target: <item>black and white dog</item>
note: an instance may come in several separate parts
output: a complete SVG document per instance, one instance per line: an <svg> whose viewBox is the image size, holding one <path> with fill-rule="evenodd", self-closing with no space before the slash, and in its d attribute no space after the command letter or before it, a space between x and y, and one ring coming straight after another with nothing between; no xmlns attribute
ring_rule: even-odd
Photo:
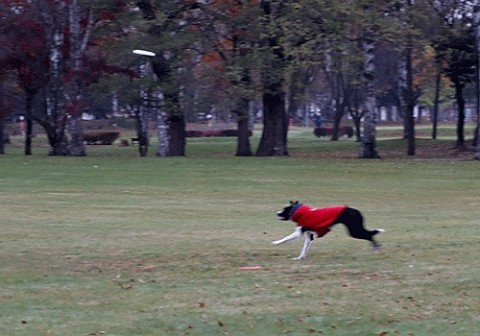
<svg viewBox="0 0 480 336"><path fill-rule="evenodd" d="M314 233L318 237L322 237L327 234L332 226L339 223L343 223L346 227L351 237L370 241L374 249L378 249L382 246L374 239L375 235L385 230L381 229L375 229L371 231L365 229L362 214L357 209L351 208L345 205L333 206L322 208L312 208L307 205L303 205L297 201L291 203L282 210L277 212L278 219L285 221L291 220L295 222L297 226L294 232L282 239L272 242L275 246L300 237L305 234L305 239L303 247L299 256L294 260L304 259L312 241L314 240Z"/></svg>

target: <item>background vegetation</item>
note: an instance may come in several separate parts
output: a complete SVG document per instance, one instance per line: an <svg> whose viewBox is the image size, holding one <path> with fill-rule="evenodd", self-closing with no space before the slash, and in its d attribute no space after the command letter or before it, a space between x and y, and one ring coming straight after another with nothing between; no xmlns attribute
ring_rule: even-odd
<svg viewBox="0 0 480 336"><path fill-rule="evenodd" d="M313 114L320 114L332 127L331 140L339 140L339 125L349 116L353 121L363 158L377 158L375 127L379 119L403 123L408 155L415 155L415 123L423 119L433 123L432 138L436 138L436 127L440 121L456 122L457 147L465 147L464 123L479 120L480 6L476 1L383 0L341 1L310 0L290 1L219 1L105 0L94 2L82 0L53 1L2 0L0 6L0 138L3 139L3 122L24 119L25 155L31 155L32 127L40 126L48 136L51 155L86 156L86 150L81 119L117 116L135 117L138 122L137 136L141 156L148 154L150 124L156 123L157 156L185 156L185 123L197 121L235 122L238 130L237 156L285 156L289 155L287 127L290 121L298 125L310 125ZM255 150L249 142L248 131L254 121L263 123L263 132ZM131 52L148 48L149 57ZM5 151L0 140L0 154Z"/></svg>

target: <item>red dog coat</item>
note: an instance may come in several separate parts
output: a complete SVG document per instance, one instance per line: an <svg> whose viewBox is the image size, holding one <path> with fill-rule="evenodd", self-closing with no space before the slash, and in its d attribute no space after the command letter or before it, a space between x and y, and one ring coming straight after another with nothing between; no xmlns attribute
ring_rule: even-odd
<svg viewBox="0 0 480 336"><path fill-rule="evenodd" d="M322 237L330 231L329 227L330 227L347 207L346 205L333 206L324 208L312 208L306 205L302 205L292 214L292 220L297 223L297 226L300 226L315 232L318 237Z"/></svg>

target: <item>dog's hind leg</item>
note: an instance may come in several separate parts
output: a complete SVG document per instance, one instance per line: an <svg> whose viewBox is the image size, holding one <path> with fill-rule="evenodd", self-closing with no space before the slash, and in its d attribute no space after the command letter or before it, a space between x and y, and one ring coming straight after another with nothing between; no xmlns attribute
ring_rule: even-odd
<svg viewBox="0 0 480 336"><path fill-rule="evenodd" d="M312 242L314 238L314 234L310 231L307 231L303 234L305 235L305 239L303 247L299 256L292 259L297 260L304 259Z"/></svg>
<svg viewBox="0 0 480 336"><path fill-rule="evenodd" d="M364 224L363 216L358 210L351 208L346 208L344 212L340 215L336 222L345 224L349 233L351 237L358 239L367 240L371 242L374 248L378 248L382 246L374 238L375 235L383 231L383 229L377 229L370 231L365 229Z"/></svg>
<svg viewBox="0 0 480 336"><path fill-rule="evenodd" d="M376 234L385 232L385 230L380 228L378 228L371 231L373 232L371 240L372 245L375 250L380 249L382 246L383 245L379 243L373 238Z"/></svg>

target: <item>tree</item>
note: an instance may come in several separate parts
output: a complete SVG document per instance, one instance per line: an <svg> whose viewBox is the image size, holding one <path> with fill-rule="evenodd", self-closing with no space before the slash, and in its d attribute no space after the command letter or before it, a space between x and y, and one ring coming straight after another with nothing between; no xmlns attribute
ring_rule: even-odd
<svg viewBox="0 0 480 336"><path fill-rule="evenodd" d="M136 107L135 116L137 120L137 136L139 148L139 155L142 157L148 156L147 155L149 144L149 124L150 114L152 102L152 92L151 88L141 85L139 94L140 101ZM146 77L148 73L149 64L145 63L140 66L138 71L141 79L142 78Z"/></svg>
<svg viewBox="0 0 480 336"><path fill-rule="evenodd" d="M347 97L347 90L352 87L348 80L353 78L352 70L358 73L358 68L355 68L358 60L358 54L354 55L352 50L356 50L357 36L350 36L353 22L348 15L348 4L340 2L331 4L323 4L325 10L321 19L320 32L325 37L318 41L325 51L322 53L323 59L321 60L325 74L329 84L331 95L331 105L333 109L333 131L331 140L337 141L339 137L339 129L341 120L349 103L349 97Z"/></svg>
<svg viewBox="0 0 480 336"><path fill-rule="evenodd" d="M282 27L280 23L282 19L282 15L285 15L286 6L282 3L276 3L269 1L260 1L260 6L262 13L260 20L261 29L263 32L263 38L259 41L260 47L259 51L262 62L260 66L260 73L262 85L263 123L263 132L256 153L257 156L284 156L288 155L287 143L288 121L285 106L285 93L284 89L286 74L287 61L284 49L281 40L283 33Z"/></svg>
<svg viewBox="0 0 480 336"><path fill-rule="evenodd" d="M10 107L7 97L7 91L6 86L7 78L6 80L7 75L5 71L1 71L0 74L0 155L5 154L5 145L4 138L5 140L4 125L4 119L8 116Z"/></svg>
<svg viewBox="0 0 480 336"><path fill-rule="evenodd" d="M477 121L476 128L476 150L475 159L480 161L480 5L476 4L474 7L473 16L473 27L475 35L475 41L476 69L476 117Z"/></svg>
<svg viewBox="0 0 480 336"><path fill-rule="evenodd" d="M440 105L446 101L449 101L449 97L453 96L453 91L451 88L451 82L443 73L443 61L436 52L430 45L426 45L422 50L417 50L415 53L414 64L414 87L419 96L418 103L420 107L428 107L433 110L431 114L432 130L432 139L436 139L438 126Z"/></svg>
<svg viewBox="0 0 480 336"><path fill-rule="evenodd" d="M436 35L434 40L433 45L437 52L439 58L445 60L443 72L447 75L452 82L454 87L458 113L457 122L457 137L456 146L463 149L465 145L464 127L465 121L465 104L464 89L467 84L474 80L475 67L476 61L475 56L474 37L470 12L470 2L462 2L437 1L432 4L433 8L442 21L441 34Z"/></svg>
<svg viewBox="0 0 480 336"><path fill-rule="evenodd" d="M26 121L25 144L25 155L32 155L33 102L36 96L47 81L48 63L46 56L47 52L45 46L45 42L43 34L43 28L38 20L38 12L34 10L33 4L26 2L17 2L17 8L10 3L6 3L3 12L0 38L0 42L4 47L5 52L0 56L0 66L7 68L14 69L18 77L20 83L25 93L25 117Z"/></svg>
<svg viewBox="0 0 480 336"><path fill-rule="evenodd" d="M45 129L50 146L50 155L72 155L81 156L85 155L80 119L82 113L88 106L84 96L87 85L97 80L102 73L125 72L125 70L106 65L101 53L91 51L97 48L90 43L91 32L99 21L93 21L93 6L85 7L84 2L80 0L58 0L54 1L44 0L35 1L19 0L5 0L2 4L6 9L3 13L9 24L1 26L4 32L1 36L9 50L6 57L0 58L0 63L16 71L20 82L26 93L26 130L25 155L31 155L32 132L33 120Z"/></svg>
<svg viewBox="0 0 480 336"><path fill-rule="evenodd" d="M364 59L364 76L366 80L366 95L363 134L360 149L359 157L365 159L373 159L380 158L376 146L376 121L377 123L376 108L374 87L375 71L375 48L372 27L367 26L364 31L363 39Z"/></svg>
<svg viewBox="0 0 480 336"><path fill-rule="evenodd" d="M163 107L167 116L168 136L170 142L168 148L168 156L185 156L185 113L182 107L182 97L185 92L183 85L187 83L189 65L193 57L192 53L197 39L197 29L195 25L200 3L192 2L172 2L156 1L154 6L150 0L144 0L137 3L142 12L144 19L149 23L146 33L157 56L151 60L153 70L158 80L159 87L163 96Z"/></svg>
<svg viewBox="0 0 480 336"><path fill-rule="evenodd" d="M400 7L404 12L406 14L404 18L401 18L403 28L404 26L406 32L402 59L400 62L400 99L404 108L404 117L405 133L407 140L407 155L411 156L415 155L415 130L414 109L417 102L417 95L414 90L413 83L413 47L414 34L411 19L413 5L411 0L406 0Z"/></svg>
<svg viewBox="0 0 480 336"><path fill-rule="evenodd" d="M428 46L426 50L428 54L432 53L429 63L434 67L427 72L434 75L434 80L429 84L427 82L423 89L424 93L421 98L423 104L433 106L432 125L432 139L437 139L437 134L438 122L440 106L441 102L446 98L451 95L446 89L450 84L444 75L443 69L445 61L443 53L435 48L436 41L440 40L444 27L444 18L439 14L437 10L431 10L435 7L429 1L423 2L422 0L424 17L425 17L424 22L428 22L428 25L419 25L419 27L424 33L424 39L428 41ZM433 88L433 94L431 89L429 88Z"/></svg>
<svg viewBox="0 0 480 336"><path fill-rule="evenodd" d="M69 154L73 156L85 156L86 154L81 123L82 110L85 105L83 101L85 81L82 74L85 69L85 54L90 38L94 23L93 16L93 10L90 6L84 13L77 0L71 0L68 9L68 16L69 36L68 46L70 54L67 63L70 73L71 79L67 80L66 97L68 102L67 111L70 117L69 124L69 132L71 136Z"/></svg>
<svg viewBox="0 0 480 336"><path fill-rule="evenodd" d="M249 138L250 102L255 99L257 87L252 74L255 70L256 58L255 59L256 26L251 24L253 17L258 16L258 7L252 3L233 1L223 1L221 2L213 2L208 6L202 8L203 17L202 24L198 24L201 52L201 63L196 66L198 76L197 80L203 84L205 79L209 85L200 84L205 90L216 91L216 87L222 87L221 94L222 100L228 103L213 103L216 107L229 109L236 117L238 133L236 156L253 156Z"/></svg>

